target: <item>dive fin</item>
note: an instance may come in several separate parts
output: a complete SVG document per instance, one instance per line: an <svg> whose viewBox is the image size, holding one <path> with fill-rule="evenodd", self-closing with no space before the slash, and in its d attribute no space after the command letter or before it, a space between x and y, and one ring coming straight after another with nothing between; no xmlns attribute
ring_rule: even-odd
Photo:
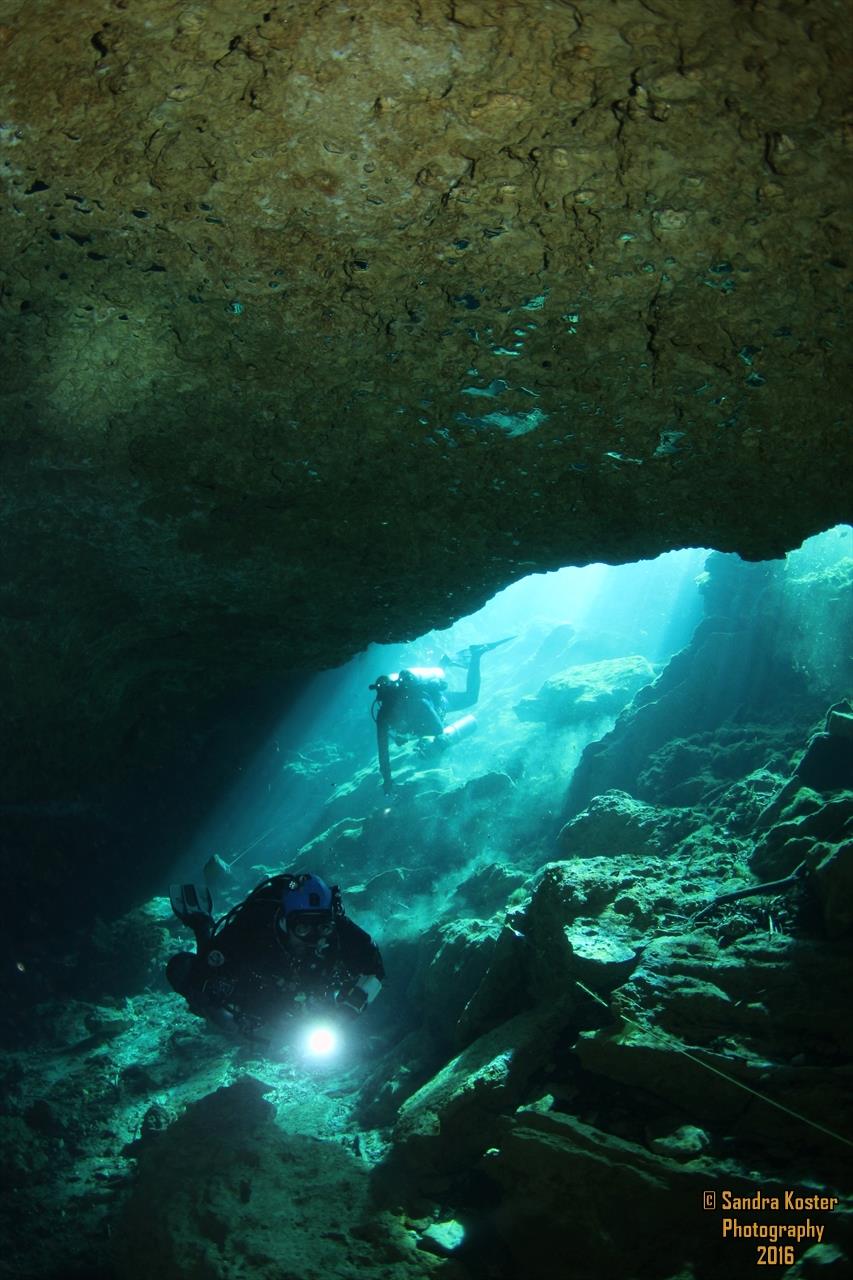
<svg viewBox="0 0 853 1280"><path fill-rule="evenodd" d="M170 886L170 900L173 912L183 923L191 927L192 918L200 916L211 917L213 909L213 901L211 891L204 885L185 884Z"/></svg>
<svg viewBox="0 0 853 1280"><path fill-rule="evenodd" d="M491 642L480 644L474 644L469 646L457 655L457 659L462 659L462 662L456 661L453 665L463 665L467 666L475 655L483 655L516 638L515 634Z"/></svg>
<svg viewBox="0 0 853 1280"><path fill-rule="evenodd" d="M489 652L506 643L516 638L515 634L485 644L472 646L472 650L478 650L481 654Z"/></svg>

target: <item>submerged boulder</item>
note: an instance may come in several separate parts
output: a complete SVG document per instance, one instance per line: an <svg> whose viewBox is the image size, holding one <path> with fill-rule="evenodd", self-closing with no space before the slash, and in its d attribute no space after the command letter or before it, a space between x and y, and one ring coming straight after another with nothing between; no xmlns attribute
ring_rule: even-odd
<svg viewBox="0 0 853 1280"><path fill-rule="evenodd" d="M516 714L523 721L539 721L553 725L561 725L601 716L618 714L640 688L654 680L655 670L644 657L636 655L573 666L547 680L535 696L523 698L515 707Z"/></svg>
<svg viewBox="0 0 853 1280"><path fill-rule="evenodd" d="M178 1121L152 1139L140 1156L139 1176L114 1234L116 1273L121 1280L145 1280L157 1274L176 1280L225 1280L248 1273L256 1280L282 1280L283 1275L348 1280L355 1276L394 1274L410 1280L429 1274L430 1264L390 1215L377 1215L369 1202L368 1167L337 1143L283 1132L275 1125L273 1106L262 1097L270 1087L248 1075L193 1104ZM318 1209L323 1204L333 1216L318 1228Z"/></svg>
<svg viewBox="0 0 853 1280"><path fill-rule="evenodd" d="M613 856L627 853L644 855L664 852L685 836L697 823L690 811L684 812L662 810L641 801L622 791L611 790L595 798L586 809L564 825L557 836L560 852L573 857Z"/></svg>
<svg viewBox="0 0 853 1280"><path fill-rule="evenodd" d="M446 924L438 929L432 957L422 977L425 1025L438 1040L452 1040L453 1028L484 978L493 955L500 928L499 924L463 919Z"/></svg>
<svg viewBox="0 0 853 1280"><path fill-rule="evenodd" d="M482 917L489 917L501 908L505 907L509 898L524 882L526 878L525 874L501 863L490 862L479 866L458 885L454 894L454 905L458 903L466 909L468 914L475 914Z"/></svg>
<svg viewBox="0 0 853 1280"><path fill-rule="evenodd" d="M847 1133L852 1119L847 1068L853 1040L847 1009L853 997L853 979L846 954L758 929L729 946L702 931L650 940L632 977L612 996L611 1009L622 1018L622 1025L581 1033L574 1049L585 1070L611 1080L643 1097L653 1096L710 1132L730 1132L734 1115L744 1137L819 1149L829 1177L831 1163L842 1154L825 1129ZM768 1099L745 1106L747 1088Z"/></svg>
<svg viewBox="0 0 853 1280"><path fill-rule="evenodd" d="M774 825L791 806L798 794L806 791L825 797L837 792L853 789L853 707L846 699L831 706L825 715L824 728L811 736L790 777L760 815L756 826L765 830Z"/></svg>
<svg viewBox="0 0 853 1280"><path fill-rule="evenodd" d="M818 845L841 843L853 839L853 791L837 792L826 798L808 788L802 788L789 795L788 804L780 811L778 820L770 827L756 844L750 861L753 870L758 876L770 879L787 876L804 860L812 862L827 851Z"/></svg>
<svg viewBox="0 0 853 1280"><path fill-rule="evenodd" d="M853 706L845 699L828 708L823 729L811 736L790 777L760 813L755 824L759 836L750 859L752 871L763 880L787 877L804 862L810 874L809 881L817 896L827 937L837 939L853 933Z"/></svg>
<svg viewBox="0 0 853 1280"><path fill-rule="evenodd" d="M570 1275L578 1280L597 1280L604 1276L643 1276L653 1280L678 1277L716 1278L730 1271L733 1254L732 1241L723 1239L717 1214L701 1216L702 1192L719 1184L724 1171L706 1158L674 1159L581 1122L574 1116L535 1103L502 1120L496 1142L480 1163L484 1174L502 1193L494 1215L494 1228L516 1275L535 1280L551 1280L556 1275ZM735 1175L726 1167L724 1185L746 1196L758 1188Z"/></svg>
<svg viewBox="0 0 853 1280"><path fill-rule="evenodd" d="M597 918L616 899L624 885L624 878L607 866L562 862L548 864L527 905L507 917L508 928L526 944L519 956L522 977L530 1001L542 1005L562 1005L569 1010L582 998L577 983L582 982L600 989L610 989L628 976L637 958L633 944L634 932L619 915Z"/></svg>
<svg viewBox="0 0 853 1280"><path fill-rule="evenodd" d="M796 738L778 728L750 722L722 726L715 731L674 738L650 754L643 769L637 775L634 791L644 799L671 806L684 806L712 803L733 784L751 773L776 771L784 778L788 769L791 750L796 746Z"/></svg>
<svg viewBox="0 0 853 1280"><path fill-rule="evenodd" d="M737 834L743 834L753 829L759 817L785 782L784 774L762 767L751 772L731 784L712 799L709 809L715 820Z"/></svg>
<svg viewBox="0 0 853 1280"><path fill-rule="evenodd" d="M821 906L826 934L832 939L838 939L853 934L853 821L850 821L851 837L838 845L828 847L816 867L814 877L817 895ZM816 845L815 852L824 847Z"/></svg>
<svg viewBox="0 0 853 1280"><path fill-rule="evenodd" d="M559 1011L553 1009L523 1013L482 1036L451 1061L403 1104L393 1135L394 1148L389 1167L399 1167L418 1178L465 1170L493 1141L500 1116L520 1104L534 1074L548 1067L554 1043L562 1022Z"/></svg>
<svg viewBox="0 0 853 1280"><path fill-rule="evenodd" d="M583 982L597 989L609 990L628 977L638 960L638 950L623 936L611 929L602 928L596 921L577 921L574 926L565 928L564 933L571 951L572 962L571 967L576 981Z"/></svg>

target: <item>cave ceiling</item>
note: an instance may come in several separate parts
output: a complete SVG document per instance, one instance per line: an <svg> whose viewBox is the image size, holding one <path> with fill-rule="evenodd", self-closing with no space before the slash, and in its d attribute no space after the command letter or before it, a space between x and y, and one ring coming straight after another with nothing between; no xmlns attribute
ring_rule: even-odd
<svg viewBox="0 0 853 1280"><path fill-rule="evenodd" d="M849 300L850 23L840 3L707 0L326 2L0 1L3 539L0 627L6 653L7 795L40 798L155 748L205 699L288 670L330 667L373 641L399 640L451 621L521 575L566 564L630 560L688 544L776 557L815 531L853 517L844 304Z"/></svg>

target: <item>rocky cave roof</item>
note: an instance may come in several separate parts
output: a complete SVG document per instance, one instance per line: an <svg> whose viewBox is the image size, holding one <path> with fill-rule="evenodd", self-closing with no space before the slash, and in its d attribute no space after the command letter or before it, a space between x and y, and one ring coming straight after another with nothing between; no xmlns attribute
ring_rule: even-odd
<svg viewBox="0 0 853 1280"><path fill-rule="evenodd" d="M600 560L619 563L688 544L736 551L746 558L778 557L811 533L853 516L843 305L848 298L849 28L832 2L623 0L605 5L544 0L375 0L371 5L79 0L4 1L0 3L4 502L0 627L7 656L5 789L10 802L68 798L82 782L158 754L206 699L286 671L331 667L371 642L407 638L469 612L502 585L534 571Z"/></svg>

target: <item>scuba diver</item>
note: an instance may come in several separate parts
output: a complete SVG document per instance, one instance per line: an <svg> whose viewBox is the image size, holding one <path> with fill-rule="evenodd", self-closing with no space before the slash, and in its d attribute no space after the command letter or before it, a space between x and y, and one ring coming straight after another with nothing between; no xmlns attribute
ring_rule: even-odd
<svg viewBox="0 0 853 1280"><path fill-rule="evenodd" d="M477 726L474 715L465 716L445 728L444 721L447 712L464 709L477 703L480 690L480 663L482 655L515 637L506 637L500 640L468 647L466 660L443 658L447 665L467 667L466 688L460 691L450 691L443 667L405 669L396 674L380 675L369 688L376 693L372 711L377 730L378 761L385 794L390 794L393 786L389 754L389 733L398 738L416 737L422 740L422 749L432 747L437 751L442 751L471 734Z"/></svg>
<svg viewBox="0 0 853 1280"><path fill-rule="evenodd" d="M169 959L165 973L172 988L186 999L191 1011L228 1035L269 1043L271 1034L282 1030L287 1020L302 1012L327 1013L351 1018L361 1014L380 991L384 970L379 950L368 934L346 917L338 886L329 886L316 875L282 873L264 881L217 923L212 916L212 898L209 889L192 885L173 886L170 892L173 911L195 934L197 953L181 952Z"/></svg>

